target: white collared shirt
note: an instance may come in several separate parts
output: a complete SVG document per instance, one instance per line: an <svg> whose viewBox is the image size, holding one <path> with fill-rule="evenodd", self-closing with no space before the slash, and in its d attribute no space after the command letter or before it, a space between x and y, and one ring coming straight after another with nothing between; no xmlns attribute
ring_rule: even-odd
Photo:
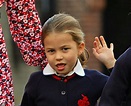
<svg viewBox="0 0 131 106"><path fill-rule="evenodd" d="M57 73L56 72L49 64L50 63L47 64L43 71L43 74L46 75L51 75L56 74L57 76L61 76L66 77L66 76L70 76L75 73L80 76L84 76L85 75L84 70L79 60L79 58L77 62L77 63L73 71L69 72L67 75L63 75L65 76L62 75L60 75Z"/></svg>

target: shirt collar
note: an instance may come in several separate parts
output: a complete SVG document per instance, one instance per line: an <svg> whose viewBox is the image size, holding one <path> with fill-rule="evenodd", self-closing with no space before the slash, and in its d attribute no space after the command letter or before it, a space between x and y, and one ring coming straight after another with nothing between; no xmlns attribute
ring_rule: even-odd
<svg viewBox="0 0 131 106"><path fill-rule="evenodd" d="M79 60L78 60L76 65L73 71L70 72L66 75L63 76L70 76L74 73L75 73L80 76L84 76L85 75L84 70ZM50 75L55 74L59 76L60 76L60 75L56 73L56 72L49 64L49 62L44 69L43 72L44 75Z"/></svg>

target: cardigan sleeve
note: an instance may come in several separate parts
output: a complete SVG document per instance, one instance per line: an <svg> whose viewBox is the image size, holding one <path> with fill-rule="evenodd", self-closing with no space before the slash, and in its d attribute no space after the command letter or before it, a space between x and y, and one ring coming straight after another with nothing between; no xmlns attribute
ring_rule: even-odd
<svg viewBox="0 0 131 106"><path fill-rule="evenodd" d="M7 12L9 23L10 31L13 39L16 43L21 53L24 60L28 65L39 66L43 68L44 68L47 63L46 57L44 52L44 48L41 41L42 29L39 17L38 18L38 13L35 6L35 1L33 0L8 0L7 5Z"/></svg>
<svg viewBox="0 0 131 106"><path fill-rule="evenodd" d="M21 104L20 106L36 106L35 101L36 103L35 99L36 100L38 87L39 81L41 81L42 76L43 78L43 72L42 71L38 71L36 72L35 72L31 74L27 83L25 87L24 94L22 99Z"/></svg>
<svg viewBox="0 0 131 106"><path fill-rule="evenodd" d="M3 35L1 23L0 25L0 106L14 106L14 101L13 86L12 75L11 68L9 62L9 60L6 48L5 40Z"/></svg>

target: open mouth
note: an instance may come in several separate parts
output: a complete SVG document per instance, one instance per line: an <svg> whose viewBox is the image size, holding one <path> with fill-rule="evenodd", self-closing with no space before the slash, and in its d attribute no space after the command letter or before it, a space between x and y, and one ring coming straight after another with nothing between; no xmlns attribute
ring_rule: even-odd
<svg viewBox="0 0 131 106"><path fill-rule="evenodd" d="M56 65L58 71L63 71L65 69L65 65L67 64L61 63L60 63Z"/></svg>

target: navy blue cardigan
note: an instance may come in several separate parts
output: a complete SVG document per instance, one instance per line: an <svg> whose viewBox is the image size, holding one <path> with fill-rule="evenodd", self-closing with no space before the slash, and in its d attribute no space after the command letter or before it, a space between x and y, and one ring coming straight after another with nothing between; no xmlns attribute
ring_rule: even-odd
<svg viewBox="0 0 131 106"><path fill-rule="evenodd" d="M69 81L65 82L64 83L63 79L59 80L54 79L51 74L46 76L42 74L44 73L41 71L36 72L31 75L29 80L25 88L25 90L21 104L21 106L78 106L78 101L80 100L84 100L81 98L85 98L83 96L87 97L90 103L90 106L95 106L97 102L97 101L101 95L103 88L106 82L107 82L108 76L105 75L97 71L93 70L87 70L86 68L85 72L85 76L79 76L77 75L70 79Z"/></svg>

